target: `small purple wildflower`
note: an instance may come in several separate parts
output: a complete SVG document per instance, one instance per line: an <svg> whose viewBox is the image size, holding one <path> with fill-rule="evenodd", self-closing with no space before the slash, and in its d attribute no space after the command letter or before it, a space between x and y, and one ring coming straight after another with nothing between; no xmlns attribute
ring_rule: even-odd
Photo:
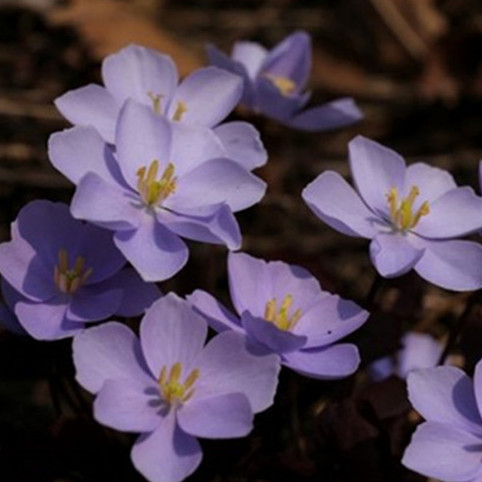
<svg viewBox="0 0 482 482"><path fill-rule="evenodd" d="M205 291L197 290L188 297L188 301L205 317L212 328L219 332L230 330L245 334L252 340L263 346L269 351L279 355L281 363L306 376L323 379L334 379L349 375L357 369L360 360L357 348L351 344L334 344L339 340L361 326L367 319L368 313L352 302L322 291L317 280L302 268L281 262L266 262L243 253L230 253L228 259L229 282L232 301L238 315L237 317Z"/></svg>
<svg viewBox="0 0 482 482"><path fill-rule="evenodd" d="M114 314L132 316L141 314L161 294L156 286L143 282L132 268L124 268L125 260L113 243L111 233L72 218L67 205L40 200L31 202L21 210L16 221L12 225L12 241L0 244L0 271L4 279L3 294L9 308L14 311L22 327L33 337L40 340L52 340L71 336L81 331L87 322L102 320Z"/></svg>
<svg viewBox="0 0 482 482"><path fill-rule="evenodd" d="M208 57L211 63L241 76L244 80L244 93L241 101L247 108L263 114L291 127L308 131L321 131L339 128L354 123L363 117L352 98L342 98L316 107L304 109L310 98L310 92L303 92L311 69L311 39L306 32L298 31L287 37L269 52L258 43L245 41L235 43L231 58L212 45L207 46Z"/></svg>
<svg viewBox="0 0 482 482"><path fill-rule="evenodd" d="M151 482L174 482L182 480L196 469L202 458L201 448L195 437L223 439L246 436L251 430L253 414L262 411L272 404L277 382L279 367L276 356L270 355L253 355L246 347L245 337L233 332L221 334L210 340L206 346L207 325L203 318L196 314L187 302L171 293L154 303L147 311L140 325L140 341L127 326L114 321L86 330L74 339L73 351L78 383L95 395L94 416L98 422L118 430L141 433L132 450L131 457L136 468Z"/></svg>
<svg viewBox="0 0 482 482"><path fill-rule="evenodd" d="M177 69L171 58L154 50L136 45L131 45L107 57L102 64L102 76L105 87L95 84L91 84L68 92L56 99L55 103L60 112L74 125L94 126L106 142L113 144L116 138L116 122L125 101L131 99L150 108L157 114L165 117L175 124L192 125L213 129L213 133L223 147L223 156L236 161L249 170L262 165L267 161L267 155L256 129L248 123L237 121L219 124L236 107L242 93L242 79L237 76L216 67L209 67L197 70L184 79L179 86Z"/></svg>
<svg viewBox="0 0 482 482"><path fill-rule="evenodd" d="M482 364L480 360L476 367L475 376L473 381L460 369L453 367L435 367L411 372L408 377L409 398L413 406L426 420L417 429L402 459L403 465L420 474L446 482L480 482L482 478Z"/></svg>
<svg viewBox="0 0 482 482"><path fill-rule="evenodd" d="M337 173L329 171L323 173L303 190L302 196L314 213L331 227L349 236L358 236L370 239L370 257L379 274L387 278L399 276L413 269L423 278L441 287L457 291L475 290L482 287L482 246L475 242L453 239L482 229L482 198L477 197L471 187L457 187L452 176L447 172L423 163L417 163L406 167L404 159L395 152L371 140L358 135L349 145L351 170L358 193Z"/></svg>

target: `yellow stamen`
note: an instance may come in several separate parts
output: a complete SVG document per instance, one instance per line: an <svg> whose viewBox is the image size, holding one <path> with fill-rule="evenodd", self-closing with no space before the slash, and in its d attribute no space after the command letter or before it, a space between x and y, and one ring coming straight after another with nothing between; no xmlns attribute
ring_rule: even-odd
<svg viewBox="0 0 482 482"><path fill-rule="evenodd" d="M269 300L266 304L264 317L266 321L273 323L280 329L287 331L292 330L296 325L302 314L302 310L297 309L290 318L289 313L293 303L293 295L286 295L282 301L279 309L277 312L277 302L276 298Z"/></svg>
<svg viewBox="0 0 482 482"><path fill-rule="evenodd" d="M187 110L187 107L185 103L181 101L180 100L177 104L175 113L174 114L172 120L175 121L181 121L182 118L184 114Z"/></svg>
<svg viewBox="0 0 482 482"><path fill-rule="evenodd" d="M406 231L416 226L420 220L422 216L426 215L430 212L429 203L425 201L414 214L413 209L413 205L420 192L418 186L412 186L410 191L407 197L402 199L400 204L398 200L398 190L396 187L392 187L387 195L387 199L389 206L391 219L396 228L402 231Z"/></svg>
<svg viewBox="0 0 482 482"><path fill-rule="evenodd" d="M184 383L181 383L182 364L178 362L171 367L168 377L167 374L167 367L163 365L158 381L161 394L164 399L169 405L181 403L185 402L193 395L194 391L193 387L200 374L200 369L194 369L185 380Z"/></svg>
<svg viewBox="0 0 482 482"><path fill-rule="evenodd" d="M160 204L171 194L175 191L176 187L177 178L174 177L174 173L175 169L173 164L170 162L163 172L161 178L157 181L159 169L159 161L153 160L148 169L145 167L140 168L137 172L138 181L137 186L140 196L147 205L152 206Z"/></svg>
<svg viewBox="0 0 482 482"><path fill-rule="evenodd" d="M85 265L85 259L79 255L75 260L73 268L69 268L68 252L64 249L60 249L58 253L58 263L54 268L54 281L59 290L65 293L75 293L87 280L91 275L94 269L90 268L84 271Z"/></svg>
<svg viewBox="0 0 482 482"><path fill-rule="evenodd" d="M147 94L151 100L154 113L157 114L161 114L162 112L162 105L161 103L163 96L162 94L155 94L151 91L150 90Z"/></svg>
<svg viewBox="0 0 482 482"><path fill-rule="evenodd" d="M275 86L279 90L282 95L287 96L292 95L296 90L296 83L292 80L286 77L269 74L265 74L265 77L269 79Z"/></svg>

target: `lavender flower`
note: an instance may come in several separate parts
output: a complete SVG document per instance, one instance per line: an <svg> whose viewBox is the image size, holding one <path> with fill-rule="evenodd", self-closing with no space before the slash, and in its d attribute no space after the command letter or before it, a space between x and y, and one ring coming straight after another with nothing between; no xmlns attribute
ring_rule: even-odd
<svg viewBox="0 0 482 482"><path fill-rule="evenodd" d="M265 183L234 161L223 158L218 142L211 132L195 127L174 128L165 118L157 115L147 107L130 100L125 104L119 116L115 155L92 127L77 127L53 136L50 142L50 156L54 165L78 186L71 207L74 217L86 220L115 231L114 243L147 282L168 279L182 268L188 257L188 249L179 236L195 240L226 245L230 249L238 249L242 236L233 213L256 203L264 195Z"/></svg>
<svg viewBox="0 0 482 482"><path fill-rule="evenodd" d="M0 244L0 272L8 284L3 285L3 294L8 306L14 311L22 327L33 337L40 340L52 340L71 336L81 331L87 322L102 320L114 314L132 316L141 314L160 294L157 288L142 281L131 268L122 269L126 261L115 247L109 232L73 219L67 205L40 200L31 202L21 210L12 228L12 241Z"/></svg>
<svg viewBox="0 0 482 482"><path fill-rule="evenodd" d="M408 167L397 153L371 140L358 136L349 145L351 170L358 193L353 190L339 174L329 171L323 173L303 190L302 196L314 213L333 228L349 236L358 236L371 239L370 256L375 267L382 276L389 278L399 276L413 269L423 278L439 286L456 291L474 290L482 287L482 247L476 242L453 239L482 229L482 198L478 197L470 187L458 188L450 173L423 163L416 163Z"/></svg>
<svg viewBox="0 0 482 482"><path fill-rule="evenodd" d="M421 474L447 482L479 482L482 477L482 399L482 362L478 361L473 382L463 371L454 367L438 367L411 372L408 377L409 398L413 406L427 421L419 426L404 454L402 462L405 466Z"/></svg>
<svg viewBox="0 0 482 482"><path fill-rule="evenodd" d="M316 107L304 109L310 98L310 92L303 92L311 67L311 40L308 34L300 31L288 36L269 52L258 43L245 41L235 43L231 58L210 44L207 48L208 56L211 63L241 76L244 80L244 93L241 101L247 108L266 115L294 128L310 131L321 131L338 128L354 123L363 117L352 98L342 98Z"/></svg>
<svg viewBox="0 0 482 482"><path fill-rule="evenodd" d="M279 262L266 262L242 253L230 253L228 259L229 280L231 297L238 316L234 315L205 291L197 290L187 298L199 312L204 315L212 328L219 332L230 330L240 333L245 333L249 338L269 351L279 355L281 363L306 376L323 379L333 379L349 375L357 369L360 360L357 348L351 344L334 344L339 340L359 327L367 320L368 313L352 302L322 291L317 280L302 268Z"/></svg>
<svg viewBox="0 0 482 482"><path fill-rule="evenodd" d="M114 144L116 137L115 131L117 119L123 104L128 98L151 108L156 114L164 116L175 124L194 125L211 129L223 148L223 156L236 161L250 170L264 164L267 159L267 154L255 128L246 122L230 122L219 125L238 103L242 92L242 79L223 70L213 67L203 68L192 73L178 85L178 75L176 67L171 58L156 51L136 45L131 45L107 57L102 64L102 76L105 87L95 84L91 84L68 92L56 99L55 104L62 114L74 125L94 126L107 143Z"/></svg>
<svg viewBox="0 0 482 482"><path fill-rule="evenodd" d="M229 438L245 436L251 430L253 414L263 410L272 404L279 367L274 355L253 355L247 349L244 337L236 333L225 333L215 337L204 347L208 328L204 320L192 310L188 303L173 294L169 294L152 305L141 322L139 339L125 326L113 321L85 331L74 339L73 350L78 382L86 389L95 394L94 415L98 422L118 430L141 433L132 450L131 457L136 468L151 482L173 482L182 480L196 469L202 458L201 447L195 438Z"/></svg>

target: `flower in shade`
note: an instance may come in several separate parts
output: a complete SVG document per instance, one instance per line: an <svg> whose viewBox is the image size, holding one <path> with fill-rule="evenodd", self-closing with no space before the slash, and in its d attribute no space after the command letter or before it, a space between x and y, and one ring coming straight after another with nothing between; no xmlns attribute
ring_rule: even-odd
<svg viewBox="0 0 482 482"><path fill-rule="evenodd" d="M311 93L304 90L311 68L311 39L306 32L295 32L282 41L269 52L259 43L244 41L235 43L231 58L210 44L207 49L210 63L241 76L244 80L244 90L241 102L248 108L277 120L284 124L298 129L310 131L320 131L342 127L354 123L363 117L352 98L343 98L311 108L305 108Z"/></svg>
<svg viewBox="0 0 482 482"><path fill-rule="evenodd" d="M394 374L403 379L405 379L412 370L433 367L437 365L443 350L443 346L441 342L428 334L413 332L406 332L401 339L401 348L396 354L378 359L368 365L368 371L372 379L379 381L384 379Z"/></svg>
<svg viewBox="0 0 482 482"><path fill-rule="evenodd" d="M226 245L230 249L237 249L241 241L240 230L233 213L253 205L264 195L266 184L234 161L224 158L218 142L211 132L189 126L182 130L176 129L164 118L155 114L151 109L129 99L125 104L119 116L115 152L103 141L92 127L75 127L51 137L49 152L53 165L77 185L71 208L74 217L87 220L114 231L114 243L146 281L157 281L169 278L182 268L188 257L188 249L179 236L195 240Z"/></svg>
<svg viewBox="0 0 482 482"><path fill-rule="evenodd" d="M194 125L211 129L223 148L225 157L235 160L249 169L263 165L268 157L256 130L250 123L236 121L220 124L238 103L242 92L242 79L238 76L214 67L203 68L195 71L187 77L178 85L179 80L176 66L170 57L151 49L135 45L131 45L107 57L102 64L102 76L105 87L97 84L91 84L68 92L56 99L55 103L60 112L74 125L94 126L107 143L114 144L116 137L116 122L122 106L127 99L131 99L150 108L157 114L165 117L177 125Z"/></svg>
<svg viewBox="0 0 482 482"><path fill-rule="evenodd" d="M337 173L329 171L323 173L303 190L302 196L314 213L333 228L349 236L358 236L371 239L370 248L370 257L379 274L388 278L399 276L413 269L423 278L439 286L457 291L474 290L482 287L482 246L476 242L454 239L482 229L482 198L477 197L471 187L457 187L452 176L444 170L421 163L416 163L406 167L403 158L393 151L371 140L358 136L349 145L351 170L358 193Z"/></svg>
<svg viewBox="0 0 482 482"><path fill-rule="evenodd" d="M221 439L246 436L251 430L253 414L263 410L272 404L277 382L279 365L275 356L252 354L246 346L245 337L233 332L221 334L210 340L206 346L207 324L185 301L170 293L149 307L140 325L140 341L127 326L114 321L86 330L74 339L73 352L77 380L86 389L96 395L94 406L94 417L101 423L118 430L141 433L130 454L135 467L151 482L173 482L182 480L196 469L202 458L201 448L196 437Z"/></svg>
<svg viewBox="0 0 482 482"><path fill-rule="evenodd" d="M368 313L352 302L322 291L317 280L302 268L281 262L266 262L243 253L230 253L228 259L229 283L232 301L237 312L237 316L204 291L197 290L188 297L188 301L205 317L212 328L219 332L229 330L246 334L250 340L270 351L279 355L281 363L306 376L323 379L339 378L353 373L357 368L360 360L357 348L352 344L336 342L361 326L368 317Z"/></svg>
<svg viewBox="0 0 482 482"><path fill-rule="evenodd" d="M71 336L82 331L86 322L99 321L112 315L133 316L141 314L161 294L156 286L142 281L132 268L124 268L125 260L113 243L111 233L100 228L72 219L67 205L40 200L31 202L21 210L16 221L12 225L12 241L0 244L0 271L4 280L3 295L8 306L13 310L24 330L37 339L52 340Z"/></svg>
<svg viewBox="0 0 482 482"><path fill-rule="evenodd" d="M435 367L411 372L408 377L408 386L409 398L413 406L426 420L416 430L404 454L402 461L403 465L420 474L446 482L480 482L482 478L482 365L480 360L475 371L475 376L473 381L460 369L453 367Z"/></svg>

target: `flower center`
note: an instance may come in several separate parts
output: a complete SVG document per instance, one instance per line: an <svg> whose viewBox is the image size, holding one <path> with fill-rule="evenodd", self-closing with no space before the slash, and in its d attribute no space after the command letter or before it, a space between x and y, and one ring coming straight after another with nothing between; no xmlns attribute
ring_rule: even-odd
<svg viewBox="0 0 482 482"><path fill-rule="evenodd" d="M200 369L194 369L185 380L181 383L182 364L178 362L171 366L168 376L168 371L165 365L162 367L158 382L161 394L165 401L170 405L175 405L186 402L193 395L194 391L193 385L194 385L200 374Z"/></svg>
<svg viewBox="0 0 482 482"><path fill-rule="evenodd" d="M429 203L426 201L421 205L417 211L413 212L413 205L420 192L419 188L415 185L411 187L410 194L399 202L398 188L392 187L386 197L390 208L390 214L392 222L396 228L402 231L408 230L416 226L422 217L428 214L430 210Z"/></svg>
<svg viewBox="0 0 482 482"><path fill-rule="evenodd" d="M284 96L288 96L294 93L296 89L296 85L294 81L286 77L281 76L277 76L270 74L265 74L265 77L269 79L280 92Z"/></svg>
<svg viewBox="0 0 482 482"><path fill-rule="evenodd" d="M159 180L157 180L159 168L159 162L155 160L151 162L148 168L144 167L140 168L137 172L138 181L137 185L138 191L143 201L149 206L157 205L161 203L171 194L175 191L177 178L174 175L174 165L170 162L164 170Z"/></svg>
<svg viewBox="0 0 482 482"><path fill-rule="evenodd" d="M85 259L80 256L77 257L72 268L69 267L68 254L64 248L58 251L58 263L54 269L54 281L57 287L64 293L74 293L82 286L91 275L94 270L91 268L85 269Z"/></svg>
<svg viewBox="0 0 482 482"><path fill-rule="evenodd" d="M162 103L163 94L155 94L151 91L150 91L148 92L147 93L148 97L150 98L152 102L152 106L154 113L160 115L162 112Z"/></svg>
<svg viewBox="0 0 482 482"><path fill-rule="evenodd" d="M188 109L185 103L181 101L180 100L177 104L172 120L175 121L181 121L184 114Z"/></svg>
<svg viewBox="0 0 482 482"><path fill-rule="evenodd" d="M293 302L293 295L286 295L283 299L279 307L279 309L276 297L266 303L264 318L268 322L274 323L280 330L288 331L293 329L302 315L302 311L300 309L296 309L290 317L290 312Z"/></svg>

